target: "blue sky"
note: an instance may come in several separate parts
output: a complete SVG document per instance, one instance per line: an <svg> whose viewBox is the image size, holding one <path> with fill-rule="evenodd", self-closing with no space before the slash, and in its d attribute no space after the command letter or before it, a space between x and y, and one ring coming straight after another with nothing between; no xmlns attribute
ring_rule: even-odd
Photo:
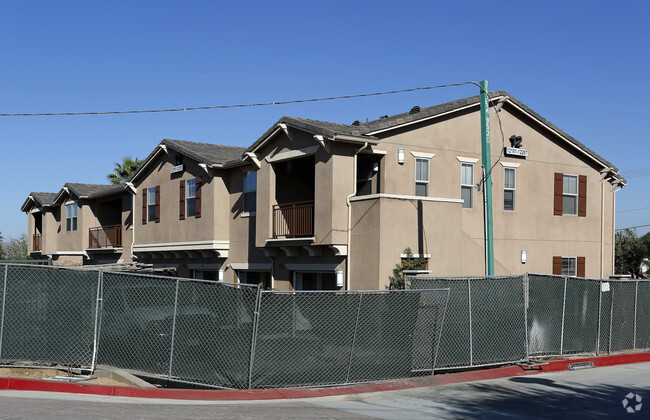
<svg viewBox="0 0 650 420"><path fill-rule="evenodd" d="M650 168L648 152L650 144L648 67L650 63L649 3L644 1L582 2L465 1L461 2L306 1L240 2L195 1L27 2L2 1L0 20L0 113L72 112L170 108L275 101L364 93L487 79L491 90L505 90L616 165L623 172ZM415 105L429 106L479 93L474 86L465 86L389 96L294 105L223 110L189 111L181 113L60 117L0 117L0 128L5 186L0 212L0 231L5 238L27 232L27 219L19 208L31 191L57 192L65 182L106 183L106 175L125 154L144 159L164 137L247 147L283 114L344 123L403 112ZM628 178L629 185L617 194L617 211L650 207L649 176ZM650 224L650 209L617 213L617 227Z"/></svg>

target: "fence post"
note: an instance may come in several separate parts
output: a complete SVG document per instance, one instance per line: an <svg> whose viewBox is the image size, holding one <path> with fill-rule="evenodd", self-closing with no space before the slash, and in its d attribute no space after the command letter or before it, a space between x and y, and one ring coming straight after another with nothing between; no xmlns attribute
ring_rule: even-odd
<svg viewBox="0 0 650 420"><path fill-rule="evenodd" d="M639 282L637 279L635 282L635 293L634 314L634 322L633 343L633 350L636 350L636 346L637 326L637 309L638 289Z"/></svg>
<svg viewBox="0 0 650 420"><path fill-rule="evenodd" d="M610 318L609 333L608 354L611 354L612 342L613 317L614 307L614 289L612 286L610 290L611 295L610 310Z"/></svg>
<svg viewBox="0 0 650 420"><path fill-rule="evenodd" d="M254 363L256 344L258 329L260 313L262 297L262 289L258 284L255 306L254 311L253 328L251 340L250 353L249 363L248 382L248 389L252 389L252 375Z"/></svg>
<svg viewBox="0 0 650 420"><path fill-rule="evenodd" d="M599 283L599 289L598 312L597 334L596 343L596 349L595 353L597 357L599 354L600 344L601 326L602 308L601 310L602 302L602 280L600 280Z"/></svg>
<svg viewBox="0 0 650 420"><path fill-rule="evenodd" d="M170 351L170 357L169 364L168 379L170 379L172 374L173 358L174 352L175 330L176 326L177 310L178 303L179 285L180 279L177 279L176 282L175 299L174 306L174 310L172 322L171 342Z"/></svg>
<svg viewBox="0 0 650 420"><path fill-rule="evenodd" d="M472 321L472 311L471 288L471 279L469 278L467 279L468 285L468 304L469 326L469 334L470 356L470 366L473 366L473 344Z"/></svg>
<svg viewBox="0 0 650 420"><path fill-rule="evenodd" d="M349 383L349 379L351 368L353 358L356 339L360 315L361 305L363 293L359 293L359 299L356 317L352 343L351 344L350 355L348 365L345 384Z"/></svg>
<svg viewBox="0 0 650 420"><path fill-rule="evenodd" d="M563 355L563 347L564 333L566 305L566 297L567 281L567 277L564 277L564 282L563 303L562 315L561 328L561 336L560 351L560 355Z"/></svg>
<svg viewBox="0 0 650 420"><path fill-rule="evenodd" d="M0 319L0 362L2 359L2 347L3 339L4 321L5 311L6 293L7 289L8 269L8 264L5 264L4 283L3 287L2 304L2 311Z"/></svg>
<svg viewBox="0 0 650 420"><path fill-rule="evenodd" d="M524 310L525 335L525 337L526 360L530 359L529 339L528 332L528 299L529 277L527 272L522 276L524 299L523 298Z"/></svg>
<svg viewBox="0 0 650 420"><path fill-rule="evenodd" d="M100 318L102 311L100 308L104 305L102 304L103 296L103 270L99 269L98 272L97 293L96 296L96 307L95 318L94 335L93 352L91 364L91 372L94 372L95 367L97 358L101 327Z"/></svg>

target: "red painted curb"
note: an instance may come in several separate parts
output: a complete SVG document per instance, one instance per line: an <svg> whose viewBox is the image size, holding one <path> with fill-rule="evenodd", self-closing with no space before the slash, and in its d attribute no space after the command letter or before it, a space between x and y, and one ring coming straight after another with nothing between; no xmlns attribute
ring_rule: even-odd
<svg viewBox="0 0 650 420"><path fill-rule="evenodd" d="M650 361L650 352L564 360L553 360L534 369L525 369L519 366L510 366L421 377L343 386L312 388L295 388L244 390L203 390L119 387L74 383L66 383L10 378L0 378L0 390L40 391L127 397L193 400L232 401L294 399L344 395L407 389L477 381L568 370L570 363L586 362L591 361L595 367L609 366Z"/></svg>

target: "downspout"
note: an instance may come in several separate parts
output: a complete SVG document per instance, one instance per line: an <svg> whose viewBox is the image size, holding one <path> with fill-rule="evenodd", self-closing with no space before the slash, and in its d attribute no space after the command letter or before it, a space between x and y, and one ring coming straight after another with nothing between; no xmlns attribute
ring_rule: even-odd
<svg viewBox="0 0 650 420"><path fill-rule="evenodd" d="M613 192L612 216L612 273L616 275L615 262L615 239L616 241L615 232L616 232L615 225L616 200L616 193L622 189L622 186L617 188L615 186Z"/></svg>
<svg viewBox="0 0 650 420"><path fill-rule="evenodd" d="M134 247L136 235L135 233L136 219L135 210L137 191L134 186L131 182L127 182L126 184L132 194L132 238L130 250L130 256L133 262L138 258L134 254Z"/></svg>
<svg viewBox="0 0 650 420"><path fill-rule="evenodd" d="M353 156L353 190L352 194L348 195L346 199L346 204L348 208L347 235L347 254L346 269L345 290L350 290L350 277L351 235L351 204L350 199L356 195L357 191L356 173L357 171L357 155L369 146L367 140L360 149L355 152Z"/></svg>

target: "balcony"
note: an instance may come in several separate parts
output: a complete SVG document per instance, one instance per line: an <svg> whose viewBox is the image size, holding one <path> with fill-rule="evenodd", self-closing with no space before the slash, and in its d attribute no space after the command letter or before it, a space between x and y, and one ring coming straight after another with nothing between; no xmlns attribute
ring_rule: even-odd
<svg viewBox="0 0 650 420"><path fill-rule="evenodd" d="M33 236L32 251L35 252L40 251L41 249L41 241L42 235L40 234L34 234Z"/></svg>
<svg viewBox="0 0 650 420"><path fill-rule="evenodd" d="M89 249L114 248L118 248L122 247L122 225L111 225L113 226L98 227L89 229Z"/></svg>
<svg viewBox="0 0 650 420"><path fill-rule="evenodd" d="M290 203L273 205L273 239L284 238L295 238L312 237L314 234L314 201L303 201Z"/></svg>

